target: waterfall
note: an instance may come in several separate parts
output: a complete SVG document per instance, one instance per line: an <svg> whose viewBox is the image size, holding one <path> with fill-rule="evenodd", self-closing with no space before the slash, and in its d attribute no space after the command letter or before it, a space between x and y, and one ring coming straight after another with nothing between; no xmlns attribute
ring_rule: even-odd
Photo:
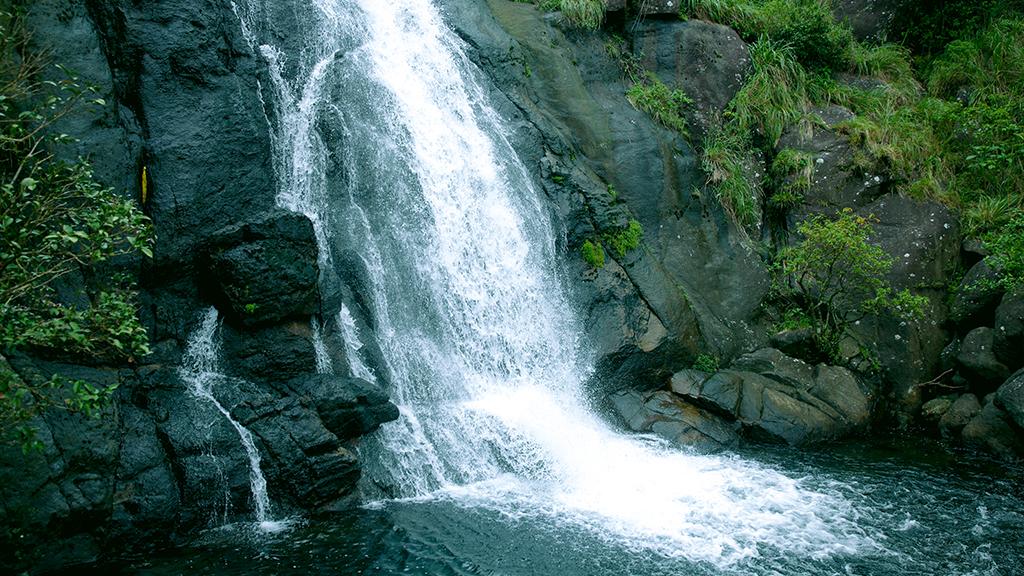
<svg viewBox="0 0 1024 576"><path fill-rule="evenodd" d="M259 452L255 445L251 432L234 419L229 412L213 395L212 386L219 379L223 378L219 364L219 341L217 333L220 325L217 309L211 306L204 314L200 327L189 337L179 373L186 384L190 393L197 398L210 403L236 430L249 460L251 492L257 521L261 527L268 528L274 525L270 518L271 510L266 481L261 469Z"/></svg>
<svg viewBox="0 0 1024 576"><path fill-rule="evenodd" d="M343 304L338 314L338 321L345 347L350 370L354 376L372 382L376 383L377 379L374 373L366 364L361 355L363 344L360 338L357 325L347 305Z"/></svg>
<svg viewBox="0 0 1024 576"><path fill-rule="evenodd" d="M589 409L584 388L594 361L581 342L582 328L561 280L555 230L529 172L515 154L462 43L429 0L308 0L288 5L301 19L301 36L291 48L275 45L276 2L249 0L237 8L247 37L265 58L276 88L275 151L286 202L314 216L325 245L341 245L358 253L369 274L370 313L401 417L363 441L362 452L369 499L438 500L497 510L511 518L529 516L581 528L636 549L725 565L756 555L765 543L786 554L821 557L877 546L856 524L858 511L842 497L806 489L801 481L737 457L693 455L648 438L620 434ZM361 344L348 308L338 318L353 373L372 377L359 355ZM341 158L332 169L328 157Z"/></svg>

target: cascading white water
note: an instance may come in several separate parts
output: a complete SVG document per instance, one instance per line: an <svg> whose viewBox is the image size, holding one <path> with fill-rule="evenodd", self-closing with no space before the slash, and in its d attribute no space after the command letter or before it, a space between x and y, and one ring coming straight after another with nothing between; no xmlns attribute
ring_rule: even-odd
<svg viewBox="0 0 1024 576"><path fill-rule="evenodd" d="M770 547L785 553L823 556L876 546L856 525L858 511L840 496L808 490L797 480L735 457L689 455L650 439L618 434L588 409L582 387L591 370L591 360L579 342L581 329L559 279L554 230L529 175L511 148L461 43L429 0L310 0L300 49L287 52L265 44L260 47L280 93L277 154L293 154L278 161L291 181L311 184L299 208L317 213L317 222L330 224L323 233L359 253L369 272L376 331L402 417L366 440L362 451L366 473L380 494L405 499L448 499L460 505L493 508L513 517L528 515L586 528L625 546L726 565ZM268 42L271 4L250 0L241 15L251 42ZM325 177L326 142L314 132L320 122L333 126L341 136L342 171L334 182ZM359 344L346 308L339 319L353 372L360 373Z"/></svg>
<svg viewBox="0 0 1024 576"><path fill-rule="evenodd" d="M346 356L353 376L372 382L377 383L377 377L361 358L361 350L363 346L356 323L350 311L346 305L342 304L338 316L338 323L346 349Z"/></svg>
<svg viewBox="0 0 1024 576"><path fill-rule="evenodd" d="M204 313L201 325L189 338L179 371L180 376L186 383L191 394L197 398L210 403L236 430L249 460L250 482L256 519L260 526L265 528L273 525L270 517L271 509L266 480L261 469L261 458L250 431L234 419L229 412L213 395L212 386L217 380L223 378L219 364L220 345L217 333L220 325L219 316L216 308L211 307Z"/></svg>

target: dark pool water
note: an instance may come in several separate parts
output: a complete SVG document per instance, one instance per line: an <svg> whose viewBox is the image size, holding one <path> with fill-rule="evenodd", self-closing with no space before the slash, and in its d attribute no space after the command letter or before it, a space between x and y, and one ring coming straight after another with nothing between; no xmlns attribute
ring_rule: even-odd
<svg viewBox="0 0 1024 576"><path fill-rule="evenodd" d="M266 534L242 524L207 531L188 546L145 557L126 558L113 563L68 571L77 574L133 575L330 574L519 575L551 575L555 576L756 574L763 575L1024 575L1024 470L964 454L954 454L934 445L891 442L883 444L850 444L812 453L764 447L736 455L800 480L801 487L840 496L853 503L855 532L861 545L845 551L832 548L821 553L793 553L784 534L766 530L764 539L750 556L727 563L696 560L687 551L645 546L641 540L611 537L601 529L543 514L513 514L508 507L481 506L454 498L428 498L415 501L389 502L313 520L297 521L281 532Z"/></svg>

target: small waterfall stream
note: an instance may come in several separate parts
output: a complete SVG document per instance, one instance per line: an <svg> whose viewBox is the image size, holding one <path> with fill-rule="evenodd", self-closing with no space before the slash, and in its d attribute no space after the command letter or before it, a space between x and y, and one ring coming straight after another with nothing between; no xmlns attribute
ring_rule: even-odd
<svg viewBox="0 0 1024 576"><path fill-rule="evenodd" d="M651 439L620 434L589 409L584 388L593 363L581 340L582 330L560 278L554 228L530 175L515 153L462 44L429 0L304 0L289 6L301 20L302 36L284 48L274 26L280 6L270 0L237 0L235 7L247 39L267 62L275 99L270 115L279 179L279 205L308 214L316 226L323 268L332 267L331 248L339 245L358 254L369 273L374 330L386 362L401 417L365 440L362 450L369 499L390 502L441 501L583 529L626 548L726 566L759 554L766 545L781 554L815 558L881 548L875 537L858 527L861 512L837 491L810 490L799 480L738 457L690 455ZM337 319L353 374L373 380L349 307L343 307Z"/></svg>
<svg viewBox="0 0 1024 576"><path fill-rule="evenodd" d="M271 505L267 490L267 483L261 468L261 458L251 432L234 419L228 410L217 400L212 391L213 384L219 379L224 378L219 365L220 346L218 332L221 323L216 308L210 307L204 314L199 328L189 337L179 373L187 385L190 393L197 398L213 405L216 409L237 431L249 462L251 488L256 520L261 527L266 529L271 526Z"/></svg>

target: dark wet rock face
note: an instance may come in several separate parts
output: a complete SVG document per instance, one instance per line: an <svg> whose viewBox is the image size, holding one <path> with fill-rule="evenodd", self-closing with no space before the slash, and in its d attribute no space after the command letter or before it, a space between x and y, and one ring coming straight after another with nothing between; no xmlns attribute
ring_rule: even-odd
<svg viewBox="0 0 1024 576"><path fill-rule="evenodd" d="M397 417L397 410L376 385L339 376L314 386L293 383L317 378L311 323L326 301L336 315L338 294L320 294L317 242L307 217L274 208L277 190L262 86L270 86L262 59L250 51L230 3L186 0L42 0L26 4L34 45L97 86L106 103L101 110L66 116L56 128L80 139L61 153L67 157L90 156L98 180L137 200L152 219L158 240L152 263L129 262L123 266L141 281L141 316L150 333L153 352L140 366L86 367L11 355L0 368L17 378L43 382L55 373L100 387L119 386L110 407L96 420L59 410L47 411L33 421L43 450L22 455L20 446L0 445L0 524L12 528L0 532L0 571L56 568L137 546L166 543L201 528L252 515L251 467L237 428L207 399L194 395L179 371L183 350L204 309L216 304L224 321L218 332L221 374L210 390L230 416L251 432L274 507L285 514L347 505L361 471L355 448L360 436ZM69 295L81 289L84 280L77 276L61 288ZM344 352L328 348L337 366L344 366ZM281 20L278 32L287 37L289 20ZM142 170L146 170L147 194L141 195Z"/></svg>
<svg viewBox="0 0 1024 576"><path fill-rule="evenodd" d="M993 340L993 351L997 359L1011 370L1015 370L1024 366L1024 288L1019 288L1004 296L995 313L995 318Z"/></svg>
<svg viewBox="0 0 1024 576"><path fill-rule="evenodd" d="M941 417L938 423L940 431L945 438L957 438L965 426L976 416L981 412L982 407L977 397L973 394L968 393L963 395L956 399L945 413Z"/></svg>
<svg viewBox="0 0 1024 576"><path fill-rule="evenodd" d="M1017 372L1002 385L996 393L995 401L1012 419L1016 426L1024 431L1024 370Z"/></svg>
<svg viewBox="0 0 1024 576"><path fill-rule="evenodd" d="M990 265L987 260L982 260L968 271L961 282L956 292L956 296L950 311L950 319L959 326L964 327L991 325L994 317L994 313L1002 298L1004 290L999 280L1000 276L999 272Z"/></svg>
<svg viewBox="0 0 1024 576"><path fill-rule="evenodd" d="M794 223L813 213L831 214L840 209L863 207L885 194L889 178L887 173L880 169L867 173L855 163L855 150L847 137L836 130L837 126L854 118L854 113L837 105L810 111L823 123L806 127L792 127L785 132L776 147L778 151L789 149L806 154L813 164L809 188L803 195L802 205L790 213L789 217Z"/></svg>
<svg viewBox="0 0 1024 576"><path fill-rule="evenodd" d="M946 207L934 202L923 202L899 196L887 195L857 210L859 214L875 219L874 232L869 241L880 246L892 260L893 266L886 279L898 290L907 289L928 299L921 319L908 322L892 317L870 319L855 328L862 341L868 342L880 362L884 378L900 401L908 397L917 383L928 381L936 374L940 356L950 337L945 325L947 315L947 287L956 270L960 235L957 219Z"/></svg>
<svg viewBox="0 0 1024 576"><path fill-rule="evenodd" d="M1004 381L1010 374L1010 370L996 358L993 348L994 340L994 331L990 328L981 327L973 330L965 337L957 358L961 375L978 388L989 387L989 392Z"/></svg>
<svg viewBox="0 0 1024 576"><path fill-rule="evenodd" d="M230 316L233 321L248 327L270 324L293 318L308 318L318 310L318 279L317 246L312 223L305 215L276 209L255 221L232 226L213 234L207 243L203 273L210 285L211 296Z"/></svg>
<svg viewBox="0 0 1024 576"><path fill-rule="evenodd" d="M611 387L657 387L677 367L706 349L726 359L767 338L750 326L769 285L765 264L711 193L701 194L705 178L697 168L697 157L687 140L634 108L624 96L631 85L619 62L608 54L606 35L569 29L527 4L496 0L486 3L450 0L445 3L450 24L469 43L469 53L494 83L495 107L506 113L517 137L513 142L527 166L540 175L559 222L565 227L568 268L582 281L573 286L590 320L586 324L589 338L598 345L599 374ZM705 111L722 108L743 80L733 76L745 73L746 48L732 32L714 25L645 19L644 32L655 53L649 63L668 86L689 91ZM633 218L644 228L642 247L623 255L606 252L606 267L594 271L578 256L581 244L626 226ZM696 62L671 52L676 40L684 41L705 58ZM730 43L720 58L709 45L721 40ZM726 81L716 74L725 69L737 71Z"/></svg>
<svg viewBox="0 0 1024 576"><path fill-rule="evenodd" d="M980 448L1009 460L1018 460L1024 453L1024 442L1019 430L1009 415L993 401L989 401L980 412L963 428L962 437L967 444Z"/></svg>

